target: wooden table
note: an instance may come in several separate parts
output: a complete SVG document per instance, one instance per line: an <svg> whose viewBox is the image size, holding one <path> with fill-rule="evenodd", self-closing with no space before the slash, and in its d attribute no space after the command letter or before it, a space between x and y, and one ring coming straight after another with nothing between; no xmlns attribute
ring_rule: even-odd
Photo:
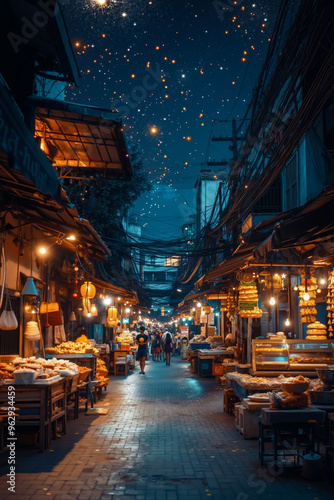
<svg viewBox="0 0 334 500"><path fill-rule="evenodd" d="M260 453L261 465L263 462L264 451L261 445L266 440L265 432L271 425L272 437L272 453L266 454L272 457L276 467L278 463L278 455L279 449L283 450L284 456L296 456L298 466L299 464L299 450L315 452L316 444L318 445L319 425L323 423L325 418L325 412L319 409L313 408L290 410L280 410L276 409L262 408L261 412L260 439ZM288 442L291 438L297 444L290 447ZM306 442L298 444L298 438L303 438ZM281 449L279 443L280 438L282 441Z"/></svg>
<svg viewBox="0 0 334 500"><path fill-rule="evenodd" d="M18 385L12 384L15 388L15 405L17 404L19 408L18 417L16 421L16 427L37 427L39 434L39 450L42 452L49 447L52 427L55 432L57 421L61 420L63 424L63 432L66 433L66 380L61 378L49 385L36 383L29 385ZM8 406L8 386L4 385L0 387L0 406Z"/></svg>

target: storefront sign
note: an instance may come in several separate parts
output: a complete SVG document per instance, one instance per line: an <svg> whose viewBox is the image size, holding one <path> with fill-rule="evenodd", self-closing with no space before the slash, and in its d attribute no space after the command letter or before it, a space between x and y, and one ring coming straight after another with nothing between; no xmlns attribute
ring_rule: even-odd
<svg viewBox="0 0 334 500"><path fill-rule="evenodd" d="M122 323L129 323L129 318L123 318L122 321Z"/></svg>
<svg viewBox="0 0 334 500"><path fill-rule="evenodd" d="M179 327L180 333L181 338L185 337L189 338L189 327L181 326Z"/></svg>
<svg viewBox="0 0 334 500"><path fill-rule="evenodd" d="M242 311L251 311L257 308L258 306L258 301L256 300L254 301L239 301L238 306L239 310Z"/></svg>

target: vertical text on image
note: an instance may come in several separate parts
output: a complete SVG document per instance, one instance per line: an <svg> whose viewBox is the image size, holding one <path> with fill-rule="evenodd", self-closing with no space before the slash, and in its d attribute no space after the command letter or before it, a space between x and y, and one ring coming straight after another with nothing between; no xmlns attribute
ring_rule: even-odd
<svg viewBox="0 0 334 500"><path fill-rule="evenodd" d="M8 479L7 482L8 486L8 490L15 494L16 478L15 474L16 454L16 441L17 439L15 431L15 386L8 386L7 399L8 402L7 407L8 414L7 441L7 446L9 450L8 462L9 468L9 472L7 475Z"/></svg>

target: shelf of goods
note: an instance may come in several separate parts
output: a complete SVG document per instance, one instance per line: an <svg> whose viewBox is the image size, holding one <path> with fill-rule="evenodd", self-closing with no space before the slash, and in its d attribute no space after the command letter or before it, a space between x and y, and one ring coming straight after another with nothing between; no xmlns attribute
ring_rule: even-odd
<svg viewBox="0 0 334 500"><path fill-rule="evenodd" d="M29 427L34 428L38 431L39 439L39 450L42 452L49 447L52 429L55 434L56 422L62 419L63 432L66 433L66 378L61 378L49 385L39 383L35 383L31 385L15 385L15 404L17 408L18 417L16 421L17 433L19 437L21 428ZM8 386L4 385L0 387L0 406L8 406Z"/></svg>
<svg viewBox="0 0 334 500"><path fill-rule="evenodd" d="M315 370L334 364L334 345L332 341L324 340L280 340L254 339L252 349L253 349L252 364L252 374L263 374L273 375L283 373L291 373L291 371L297 371L301 374L313 377L317 375Z"/></svg>

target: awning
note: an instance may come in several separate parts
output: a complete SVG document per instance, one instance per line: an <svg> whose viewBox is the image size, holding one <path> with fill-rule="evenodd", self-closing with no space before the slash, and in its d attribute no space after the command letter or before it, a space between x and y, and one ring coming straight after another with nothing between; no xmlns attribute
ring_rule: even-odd
<svg viewBox="0 0 334 500"><path fill-rule="evenodd" d="M125 289L109 282L106 282L102 280L98 279L94 277L90 277L89 280L98 288L107 292L110 292L114 297L116 304L117 300L116 296L124 300L129 302L129 304L134 305L138 305L138 298L136 292L131 290Z"/></svg>
<svg viewBox="0 0 334 500"><path fill-rule="evenodd" d="M87 178L98 175L111 179L128 179L132 177L133 173L123 131L122 123L118 114L110 110L49 99L30 98L29 102L35 109L35 134L41 142L41 147L58 170L61 178Z"/></svg>
<svg viewBox="0 0 334 500"><path fill-rule="evenodd" d="M227 281L221 281L220 283L210 287L209 284L204 285L202 290L187 295L182 302L178 304L179 309L180 308L191 302L195 301L202 297L206 297L207 300L221 300L225 298L225 294L221 292L226 289L227 285ZM219 295L223 295L220 298Z"/></svg>
<svg viewBox="0 0 334 500"><path fill-rule="evenodd" d="M57 173L55 169L38 146L24 122L21 114L4 83L0 80L0 175L1 189L11 189L17 193L23 193L33 197L36 189L43 194L51 196L55 200L60 202L61 198L60 191L60 186Z"/></svg>
<svg viewBox="0 0 334 500"><path fill-rule="evenodd" d="M281 221L287 220L291 216L296 213L296 210L292 210L264 220L254 228L242 235L242 242L239 246L229 258L224 260L223 262L206 273L195 283L195 288L200 288L204 283L213 281L229 274L237 271L248 263L254 259L254 251L258 248L259 244L270 239L274 225Z"/></svg>
<svg viewBox="0 0 334 500"><path fill-rule="evenodd" d="M331 247L334 239L334 222L333 218L334 208L334 186L327 188L313 201L304 206L293 216L276 224L272 233L268 238L255 249L254 254L257 257L264 258L269 252L279 250L297 248L301 254L304 248L307 251L320 244L323 246L329 243Z"/></svg>
<svg viewBox="0 0 334 500"><path fill-rule="evenodd" d="M25 52L34 53L36 64L36 73L56 80L63 80L77 85L80 78L80 73L75 58L61 9L57 0L1 0L1 15L5 28L3 34L6 44L5 50L10 50L14 58L20 51L23 55Z"/></svg>

